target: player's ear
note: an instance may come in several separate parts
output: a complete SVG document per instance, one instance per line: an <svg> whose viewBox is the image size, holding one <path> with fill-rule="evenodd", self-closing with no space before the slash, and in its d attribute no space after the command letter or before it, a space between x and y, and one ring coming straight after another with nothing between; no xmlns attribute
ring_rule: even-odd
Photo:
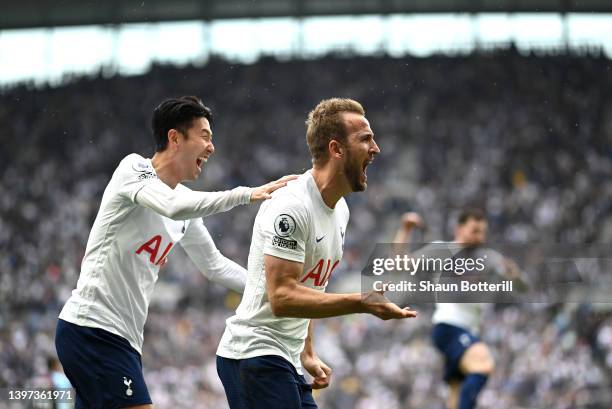
<svg viewBox="0 0 612 409"><path fill-rule="evenodd" d="M173 129L169 129L167 134L168 140L168 145L172 146L177 147L178 145L179 134L177 130L172 128Z"/></svg>
<svg viewBox="0 0 612 409"><path fill-rule="evenodd" d="M344 148L342 144L336 140L335 139L331 139L329 143L328 148L330 155L330 157L334 157L339 159L343 157L344 153Z"/></svg>

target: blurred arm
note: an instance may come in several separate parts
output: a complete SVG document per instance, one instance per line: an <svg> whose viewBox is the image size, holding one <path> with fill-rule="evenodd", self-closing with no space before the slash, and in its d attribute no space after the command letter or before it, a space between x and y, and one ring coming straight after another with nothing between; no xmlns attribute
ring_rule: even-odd
<svg viewBox="0 0 612 409"><path fill-rule="evenodd" d="M418 227L422 227L423 223L421 217L417 213L409 212L402 215L401 224L397 231L393 241L394 244L400 244L411 243L412 235L414 228Z"/></svg>

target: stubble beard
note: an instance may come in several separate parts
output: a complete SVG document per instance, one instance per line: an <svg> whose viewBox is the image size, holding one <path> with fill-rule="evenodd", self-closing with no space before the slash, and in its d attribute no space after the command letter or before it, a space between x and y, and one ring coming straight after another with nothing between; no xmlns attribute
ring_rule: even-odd
<svg viewBox="0 0 612 409"><path fill-rule="evenodd" d="M357 192L366 191L367 183L361 182L361 178L362 168L359 163L356 162L350 152L347 152L347 160L344 165L344 172L350 187L353 192Z"/></svg>

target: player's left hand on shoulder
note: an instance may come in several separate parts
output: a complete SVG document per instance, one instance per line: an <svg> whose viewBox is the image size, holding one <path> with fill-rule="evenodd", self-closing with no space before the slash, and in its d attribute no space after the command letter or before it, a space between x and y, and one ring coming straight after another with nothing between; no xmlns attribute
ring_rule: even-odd
<svg viewBox="0 0 612 409"><path fill-rule="evenodd" d="M286 186L289 181L296 179L300 175L286 175L277 180L273 181L261 186L254 188L252 192L250 202L255 202L265 200L271 198L271 193L280 188Z"/></svg>
<svg viewBox="0 0 612 409"><path fill-rule="evenodd" d="M331 382L332 372L331 368L322 361L315 355L311 355L307 356L302 356L302 365L307 372L314 378L311 385L313 389L322 389L328 387Z"/></svg>

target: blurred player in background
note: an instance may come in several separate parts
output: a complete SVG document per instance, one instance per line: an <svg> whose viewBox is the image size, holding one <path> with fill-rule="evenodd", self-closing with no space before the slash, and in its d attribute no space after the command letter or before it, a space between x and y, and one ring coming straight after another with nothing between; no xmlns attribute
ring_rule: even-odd
<svg viewBox="0 0 612 409"><path fill-rule="evenodd" d="M448 409L472 409L476 407L477 399L494 367L494 361L489 347L478 338L484 303L436 303L432 321L434 325L432 335L433 342L438 350L444 355L445 361L444 380L449 384ZM484 249L487 236L488 223L483 212L477 209L465 209L460 213L455 230L453 243L459 245L474 258L479 254L485 254L494 270L497 274L522 282L518 268L515 263L491 249ZM423 226L423 221L417 213L410 212L402 216L401 224L394 239L394 243L411 243L413 229Z"/></svg>
<svg viewBox="0 0 612 409"><path fill-rule="evenodd" d="M51 383L52 390L57 391L64 391L73 388L69 381L64 372L60 362L55 356L51 356L47 358L47 366ZM71 402L61 400L51 402L52 409L70 409L73 407Z"/></svg>
<svg viewBox="0 0 612 409"><path fill-rule="evenodd" d="M403 309L385 299L381 294L372 294L372 299L364 299L361 293L345 294L328 294L324 292L331 274L341 260L349 212L344 196L352 192L365 191L367 184L366 168L380 151L361 104L353 100L335 98L321 101L309 115L307 122L307 140L314 167L273 195L272 199L262 205L255 220L249 257L247 282L243 299L234 316L230 317L217 352L217 369L232 409L260 408L271 409L317 408L311 393L312 388L326 388L331 380L331 369L319 359L313 348L313 328L311 319L330 317L354 313L369 313L384 319L416 317L415 311ZM302 367L314 377L313 384L308 385L302 373Z"/></svg>
<svg viewBox="0 0 612 409"><path fill-rule="evenodd" d="M180 184L184 181L197 179L204 164L214 152L211 126L211 111L197 97L188 96L164 101L154 110L152 123L156 152L150 160L137 154L129 154L120 162L104 192L99 210L90 233L77 286L60 313L56 333L56 349L67 376L76 389L76 408L152 408L151 400L143 377L141 359L143 334L150 298L160 270L174 245L179 242L196 266L210 279L240 293L244 288L246 271L218 251L201 217L228 210L235 206L267 199L273 191L284 185L290 177L256 188L239 187L225 192L197 192Z"/></svg>

